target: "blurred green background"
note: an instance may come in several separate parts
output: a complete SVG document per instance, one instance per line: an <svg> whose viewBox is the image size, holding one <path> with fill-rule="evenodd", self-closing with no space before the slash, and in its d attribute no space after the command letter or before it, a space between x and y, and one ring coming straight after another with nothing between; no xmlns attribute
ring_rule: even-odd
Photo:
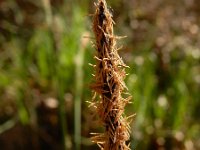
<svg viewBox="0 0 200 150"><path fill-rule="evenodd" d="M92 93L89 87L93 80L92 74L95 70L87 63L94 63L95 48L91 46L94 41L94 36L92 32L92 18L90 14L94 13L94 1L89 0L0 0L0 150L7 150L45 149L54 150L80 150L99 149L90 140L90 132L99 132L100 128L92 109L88 108L89 103L85 102L92 100ZM126 115L137 114L131 125L132 129L131 138L131 150L200 150L200 26L200 0L194 0L121 0L108 0L107 2L114 17L115 24L114 29L116 35L123 36L127 34L127 38L118 41L118 46L123 45L123 49L119 52L125 62L131 68L126 70L128 75L125 81L133 98L133 103L126 107Z"/></svg>

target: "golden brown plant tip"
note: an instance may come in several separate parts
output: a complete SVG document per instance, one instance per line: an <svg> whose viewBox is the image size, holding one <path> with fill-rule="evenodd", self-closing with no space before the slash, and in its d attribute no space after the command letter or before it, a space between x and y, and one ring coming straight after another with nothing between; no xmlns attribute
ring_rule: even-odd
<svg viewBox="0 0 200 150"><path fill-rule="evenodd" d="M113 27L114 21L112 20L112 16L107 7L105 0L98 0L98 3L96 5L96 11L93 17L93 31L95 35L96 42L95 43L97 54L95 57L96 61L95 70L95 83L91 86L92 88L98 96L98 97L94 96L94 104L100 119L100 121L105 128L105 132L103 133L96 134L92 137L92 141L98 144L99 147L103 150L130 150L128 142L130 137L130 127L126 117L124 117L124 109L125 105L130 101L130 97L124 98L122 97L123 91L127 89L124 82L124 79L126 75L125 71L125 67L127 67L119 56L117 51L116 42L117 37L113 34Z"/></svg>

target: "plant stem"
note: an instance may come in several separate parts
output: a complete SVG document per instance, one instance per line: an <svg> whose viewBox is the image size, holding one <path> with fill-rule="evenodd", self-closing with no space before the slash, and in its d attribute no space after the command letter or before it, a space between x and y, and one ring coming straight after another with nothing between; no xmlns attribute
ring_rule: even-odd
<svg viewBox="0 0 200 150"><path fill-rule="evenodd" d="M75 63L76 67L75 74L75 92L76 94L74 107L75 119L75 148L76 150L80 150L81 138L81 100L83 85L83 71L82 67L84 62L84 49L80 47L80 48L75 58Z"/></svg>

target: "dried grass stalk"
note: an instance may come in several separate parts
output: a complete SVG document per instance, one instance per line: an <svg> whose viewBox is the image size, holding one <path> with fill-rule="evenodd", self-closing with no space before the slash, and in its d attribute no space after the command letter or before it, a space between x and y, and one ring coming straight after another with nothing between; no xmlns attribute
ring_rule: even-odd
<svg viewBox="0 0 200 150"><path fill-rule="evenodd" d="M96 65L94 65L96 73L95 76L95 82L92 86L92 88L99 97L94 101L94 105L96 105L97 112L99 116L101 122L105 128L105 133L96 134L92 137L92 141L98 144L102 150L129 150L129 144L127 143L129 139L130 127L126 117L124 117L124 109L125 105L129 102L130 98L131 97L125 98L122 97L123 92L126 87L123 81L126 75L125 70L126 65L124 64L122 60L119 56L117 51L116 42L117 37L113 34L113 27L114 21L112 20L112 16L107 7L105 0L98 0L98 3L96 5L96 11L94 15L93 22L93 30L95 35L96 43L97 56L95 56L96 60Z"/></svg>

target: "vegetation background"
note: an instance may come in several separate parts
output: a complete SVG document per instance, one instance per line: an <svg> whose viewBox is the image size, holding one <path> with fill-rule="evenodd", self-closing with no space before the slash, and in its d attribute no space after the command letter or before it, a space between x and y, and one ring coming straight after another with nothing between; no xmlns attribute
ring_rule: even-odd
<svg viewBox="0 0 200 150"><path fill-rule="evenodd" d="M94 63L95 50L92 46L94 36L91 27L92 18L89 14L94 12L94 0L0 0L0 150L7 150L46 149L53 150L64 149L69 150L88 149L98 149L96 145L92 144L89 138L91 132L97 132L102 130L95 120L96 116L85 101L91 101L92 94L89 85L93 82L92 74L94 70L87 63ZM133 103L126 107L126 114L138 113L132 124L131 143L131 150L200 150L200 26L200 0L194 0L114 0L106 0L113 14L115 23L115 34L121 36L127 35L127 39L118 40L118 46L124 45L120 53L123 59L130 67L127 71L128 75L125 81L133 98Z"/></svg>

